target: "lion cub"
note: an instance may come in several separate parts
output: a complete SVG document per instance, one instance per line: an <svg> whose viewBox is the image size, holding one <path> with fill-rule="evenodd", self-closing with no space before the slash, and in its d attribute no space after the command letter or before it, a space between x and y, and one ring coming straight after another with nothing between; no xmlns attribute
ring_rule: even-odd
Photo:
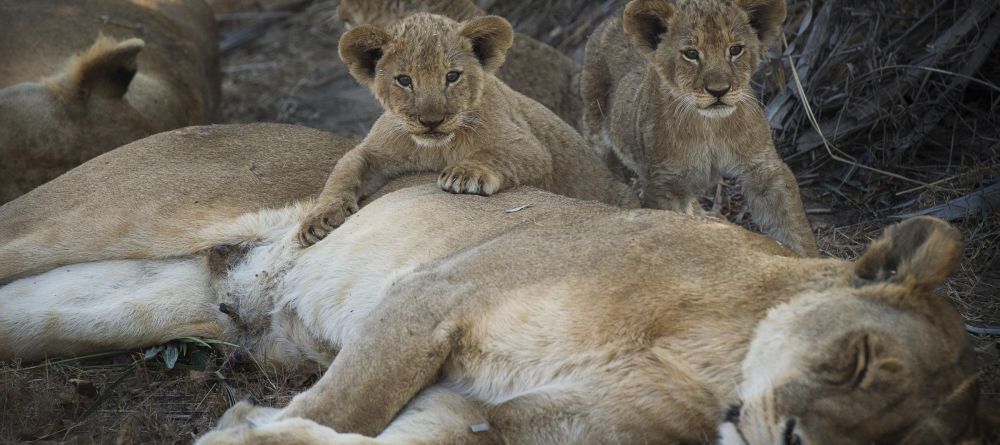
<svg viewBox="0 0 1000 445"><path fill-rule="evenodd" d="M618 206L638 206L638 200L624 184L618 183L588 148L581 136L544 106L510 89L494 75L512 44L513 30L501 17L482 17L459 23L443 16L421 13L404 18L387 29L370 25L355 27L341 37L339 53L355 78L368 85L385 110L363 142L339 159L318 200L317 206L300 229L299 240L305 247L316 243L358 209L358 200L378 189L388 179L408 172L441 171L438 181L440 188L453 193L489 195L519 184L531 185L571 197L599 201ZM571 178L588 178L582 182Z"/></svg>
<svg viewBox="0 0 1000 445"><path fill-rule="evenodd" d="M818 255L815 239L805 215L795 177L774 149L768 124L749 83L766 48L777 38L786 14L785 0L633 0L625 7L623 16L604 23L587 43L581 89L585 105L584 127L593 147L607 160L611 151L637 175L640 194L646 206L696 213L701 211L696 199L723 174L735 176L744 184L749 208L755 221L768 234L803 256Z"/></svg>

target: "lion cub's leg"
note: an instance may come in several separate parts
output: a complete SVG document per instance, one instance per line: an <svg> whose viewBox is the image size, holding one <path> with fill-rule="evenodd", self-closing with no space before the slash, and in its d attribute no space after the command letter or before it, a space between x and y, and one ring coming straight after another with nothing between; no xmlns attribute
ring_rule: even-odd
<svg viewBox="0 0 1000 445"><path fill-rule="evenodd" d="M650 177L643 183L644 193L644 206L660 209L670 210L691 215L701 215L705 214L697 200L697 190L706 181L702 177L694 173L688 168L668 162L664 162L655 166Z"/></svg>
<svg viewBox="0 0 1000 445"><path fill-rule="evenodd" d="M528 184L544 186L543 181L551 175L552 165L551 155L536 140L519 139L510 142L505 146L499 145L482 147L460 160L446 167L439 176L438 184L445 191L463 194L476 194L487 196L519 184Z"/></svg>
<svg viewBox="0 0 1000 445"><path fill-rule="evenodd" d="M739 176L745 187L748 206L754 220L762 229L767 234L802 256L814 257L819 255L815 237L804 211L797 182L791 170L776 154L767 162L756 163L745 169Z"/></svg>
<svg viewBox="0 0 1000 445"><path fill-rule="evenodd" d="M318 198L314 208L302 225L299 232L300 245L309 246L316 243L334 229L342 224L346 218L357 211L360 191L369 173L370 167L363 144L349 151L337 162L322 191Z"/></svg>

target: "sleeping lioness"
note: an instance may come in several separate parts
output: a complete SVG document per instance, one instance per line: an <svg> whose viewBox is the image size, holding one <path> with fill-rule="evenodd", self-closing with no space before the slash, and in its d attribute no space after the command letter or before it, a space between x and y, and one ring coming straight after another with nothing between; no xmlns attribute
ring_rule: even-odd
<svg viewBox="0 0 1000 445"><path fill-rule="evenodd" d="M320 244L304 251L296 247L297 226L309 203L282 210L254 211L316 188L337 156L329 148L348 151L351 142L314 130L283 124L195 127L155 136L98 158L0 209L0 228L19 227L26 231L7 233L1 263L16 254L35 255L37 270L57 260L74 264L0 286L0 360L25 359L145 346L184 336L206 335L238 343L257 360L289 367L316 362L334 367L316 390L296 400L290 409L302 410L338 377L366 383L334 386L357 394L331 393L325 410L340 431L382 432L374 443L536 442L707 443L721 437L729 444L802 443L806 444L961 443L976 436L974 369L955 310L930 289L942 281L958 257L960 245L953 230L936 219L913 219L888 232L857 262L798 258L769 239L726 224L655 210L618 210L520 187L489 198L447 195L426 184L427 177L394 179L387 188L425 183L375 200ZM222 431L209 439L280 437L281 444L373 442L357 435L339 434L308 419L271 421L269 411L242 404L226 417L222 427L239 425L248 414L260 426ZM77 243L43 244L66 236ZM47 209L72 209L66 216Z"/></svg>
<svg viewBox="0 0 1000 445"><path fill-rule="evenodd" d="M932 291L954 267L962 250L955 229L930 217L911 220L891 229L856 262L800 258L770 240L731 225L665 211L621 210L521 187L487 198L472 195L450 196L425 183L378 198L310 250L297 248L297 225L309 205L250 214L217 224L215 240L236 247L160 260L118 260L75 265L17 281L0 288L0 358L10 358L70 347L135 347L150 339L211 333L244 346L256 359L290 366L312 360L331 366L317 385L280 410L238 404L201 444L556 443L722 443L727 445L820 444L971 444L979 436L975 368L959 316L947 301ZM505 213L528 202L529 209Z"/></svg>
<svg viewBox="0 0 1000 445"><path fill-rule="evenodd" d="M148 135L180 127L212 121L219 98L218 44L212 11L200 0L173 1L169 0L0 0L0 149L0 203L6 202L101 153Z"/></svg>
<svg viewBox="0 0 1000 445"><path fill-rule="evenodd" d="M768 234L803 256L818 255L815 237L804 212L795 177L775 150L767 121L749 82L768 46L777 38L786 13L785 0L632 0L621 15L601 24L588 41L581 84L585 107L585 127L592 146L608 160L612 153L635 173L645 206L702 214L697 198L723 174L741 180L753 220Z"/></svg>
<svg viewBox="0 0 1000 445"><path fill-rule="evenodd" d="M460 23L439 15L419 13L397 22L388 29L369 25L354 27L340 38L339 53L354 77L368 86L386 111L374 124L364 141L338 161L314 208L300 229L300 241L307 247L325 236L358 209L358 200L381 187L387 179L406 173L424 171L440 172L438 186L449 192L488 195L523 183L572 197L595 200L619 206L637 206L638 201L624 184L619 183L590 151L580 136L548 109L509 88L494 76L512 42L513 29L500 17L481 17ZM577 178L586 178L594 185L580 188Z"/></svg>

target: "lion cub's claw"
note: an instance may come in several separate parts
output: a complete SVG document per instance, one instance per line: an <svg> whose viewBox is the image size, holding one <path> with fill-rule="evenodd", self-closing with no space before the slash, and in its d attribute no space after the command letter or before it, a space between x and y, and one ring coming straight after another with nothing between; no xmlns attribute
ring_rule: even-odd
<svg viewBox="0 0 1000 445"><path fill-rule="evenodd" d="M316 243L327 236L332 231L344 223L347 218L358 210L356 202L352 200L342 199L313 212L305 221L301 227L298 236L300 244L304 247L308 247Z"/></svg>
<svg viewBox="0 0 1000 445"><path fill-rule="evenodd" d="M476 165L459 163L447 167L443 170L438 179L438 185L444 190L452 193L463 194L475 194L488 196L499 191L503 182L501 175L487 168Z"/></svg>

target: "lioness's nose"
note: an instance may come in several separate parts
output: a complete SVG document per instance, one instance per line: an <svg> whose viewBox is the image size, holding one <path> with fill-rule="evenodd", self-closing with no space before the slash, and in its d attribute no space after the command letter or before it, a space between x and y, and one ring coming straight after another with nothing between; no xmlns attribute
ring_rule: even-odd
<svg viewBox="0 0 1000 445"><path fill-rule="evenodd" d="M445 120L442 118L430 118L426 119L422 117L417 119L422 125L432 130L437 128Z"/></svg>
<svg viewBox="0 0 1000 445"><path fill-rule="evenodd" d="M719 83L717 84L707 84L705 87L706 92L717 98L721 98L730 91L731 85L727 83Z"/></svg>

